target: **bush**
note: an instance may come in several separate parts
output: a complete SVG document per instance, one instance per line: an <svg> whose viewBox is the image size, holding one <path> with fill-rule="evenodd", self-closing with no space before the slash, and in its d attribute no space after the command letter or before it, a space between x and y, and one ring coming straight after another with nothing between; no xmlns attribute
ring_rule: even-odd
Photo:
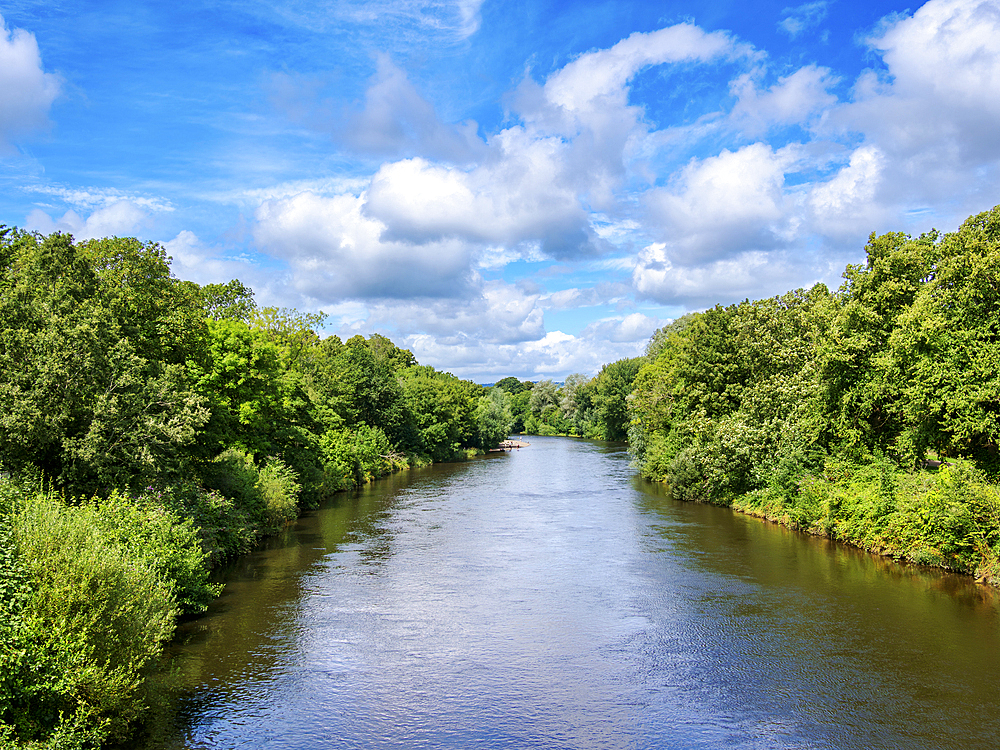
<svg viewBox="0 0 1000 750"><path fill-rule="evenodd" d="M277 531L298 517L298 500L301 488L296 479L295 473L279 459L271 458L259 471L255 489L260 497L263 508L263 518L266 530L270 532Z"/></svg>
<svg viewBox="0 0 1000 750"><path fill-rule="evenodd" d="M227 557L248 552L252 549L258 538L258 529L250 513L231 499L217 491L205 489L192 482L179 482L159 488L148 487L142 495L152 502L158 503L169 509L179 518L190 519L200 539L207 566L212 567Z"/></svg>
<svg viewBox="0 0 1000 750"><path fill-rule="evenodd" d="M7 701L2 721L11 727L6 733L23 741L59 741L62 746L72 746L71 739L124 738L129 722L139 717L144 705L143 680L165 641L172 635L178 610L173 595L175 586L141 553L109 532L96 504L68 507L55 497L40 495L24 499L21 508L8 517L9 530L4 577L8 594L3 605L9 612L2 653L2 691Z"/></svg>
<svg viewBox="0 0 1000 750"><path fill-rule="evenodd" d="M172 587L172 592L181 612L186 614L206 611L208 605L221 591L221 586L209 583L209 556L201 545L199 535L191 519L180 520L155 493L148 491L134 499L115 491L108 499L95 501L96 519L108 539L116 542L149 565Z"/></svg>
<svg viewBox="0 0 1000 750"><path fill-rule="evenodd" d="M329 430L321 439L321 448L325 469L335 490L361 485L381 476L385 476L398 469L407 467L406 458L393 450L388 438L380 428L361 424L355 429Z"/></svg>
<svg viewBox="0 0 1000 750"><path fill-rule="evenodd" d="M229 448L217 457L205 473L205 483L233 501L235 513L233 520L248 524L251 537L255 540L264 535L274 533L298 516L298 497L301 489L292 470L279 459L272 457L267 460L262 468L258 467L252 456L242 449Z"/></svg>

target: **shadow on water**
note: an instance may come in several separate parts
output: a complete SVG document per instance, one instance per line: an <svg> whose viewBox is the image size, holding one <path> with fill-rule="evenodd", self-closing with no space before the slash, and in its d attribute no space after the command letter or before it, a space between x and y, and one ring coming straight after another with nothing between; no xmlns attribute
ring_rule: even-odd
<svg viewBox="0 0 1000 750"><path fill-rule="evenodd" d="M896 748L993 747L1000 725L1000 625L995 593L964 578L903 565L723 509L672 501L660 487L636 479L622 446L570 439L532 437L530 449L394 475L308 514L285 533L220 573L227 589L204 617L184 623L171 650L172 686L158 707L149 748L607 748Z"/></svg>

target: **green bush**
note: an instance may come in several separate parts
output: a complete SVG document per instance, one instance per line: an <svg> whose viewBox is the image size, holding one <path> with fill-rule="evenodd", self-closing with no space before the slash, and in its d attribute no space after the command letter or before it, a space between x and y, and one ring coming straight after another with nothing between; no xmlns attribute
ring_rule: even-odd
<svg viewBox="0 0 1000 750"><path fill-rule="evenodd" d="M259 471L255 489L261 498L265 527L268 532L277 531L297 518L299 513L298 500L301 488L296 479L295 473L279 459L271 457Z"/></svg>
<svg viewBox="0 0 1000 750"><path fill-rule="evenodd" d="M293 471L279 459L272 457L267 460L262 468L257 466L252 455L240 448L229 448L217 457L205 473L205 483L233 501L236 513L233 520L249 524L250 535L255 539L267 534L275 533L298 516L298 499L301 488Z"/></svg>
<svg viewBox="0 0 1000 750"><path fill-rule="evenodd" d="M142 496L169 509L179 518L190 519L200 539L202 549L206 556L206 564L211 568L225 558L249 552L258 540L258 531L252 516L232 499L215 490L208 490L192 482L178 482L161 488L147 487Z"/></svg>
<svg viewBox="0 0 1000 750"><path fill-rule="evenodd" d="M406 458L394 451L387 436L380 428L362 424L353 429L329 430L321 439L320 443L325 469L335 489L354 487L390 473L407 465Z"/></svg>
<svg viewBox="0 0 1000 750"><path fill-rule="evenodd" d="M8 621L2 656L2 689L7 701L2 721L11 727L6 733L23 741L55 742L67 747L82 737L122 739L130 722L138 718L144 707L143 679L172 632L178 610L173 595L175 586L141 553L108 531L95 503L72 508L52 496L38 495L24 499L21 508L7 518L10 526L4 577L10 590L22 593L7 597L3 607L17 612Z"/></svg>
<svg viewBox="0 0 1000 750"><path fill-rule="evenodd" d="M209 583L209 559L200 542L199 535L191 519L180 520L155 494L148 492L133 498L115 491L105 500L95 500L96 518L107 538L118 543L136 557L143 560L173 587L173 593L181 612L186 614L206 611L208 604L221 592L221 586Z"/></svg>

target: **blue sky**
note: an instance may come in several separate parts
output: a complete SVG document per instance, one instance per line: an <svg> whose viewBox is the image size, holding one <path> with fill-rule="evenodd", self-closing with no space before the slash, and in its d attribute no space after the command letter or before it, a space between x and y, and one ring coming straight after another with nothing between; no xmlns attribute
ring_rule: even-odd
<svg viewBox="0 0 1000 750"><path fill-rule="evenodd" d="M174 274L203 283L239 278L256 290L259 303L328 312L327 333L384 333L427 363L485 383L506 375L535 379L596 372L603 363L640 353L652 330L685 311L772 295L820 281L836 287L845 264L860 262L869 232L952 230L967 216L1000 203L1000 0L934 0L918 7L888 2L495 2L490 0L222 2L48 2L0 2L0 223L85 238L120 234L163 243L174 259Z"/></svg>

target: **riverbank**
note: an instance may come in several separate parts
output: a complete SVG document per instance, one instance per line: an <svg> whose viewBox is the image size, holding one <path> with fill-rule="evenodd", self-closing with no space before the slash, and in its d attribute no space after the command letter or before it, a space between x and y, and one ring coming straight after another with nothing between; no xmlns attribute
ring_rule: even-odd
<svg viewBox="0 0 1000 750"><path fill-rule="evenodd" d="M143 720L151 697L148 680L158 669L162 650L173 636L180 618L203 613L223 588L211 582L209 574L223 562L257 549L263 540L280 532L312 506L300 504L300 487L293 474L276 461L259 468L244 451L226 451L206 471L212 490L189 481L138 492L113 491L108 497L72 500L28 480L0 479L0 749L81 750L128 742L134 725ZM354 456L333 493L355 489L403 470L430 466L431 459L415 454L389 453L363 461ZM483 454L482 450L469 449L455 453L456 462Z"/></svg>
<svg viewBox="0 0 1000 750"><path fill-rule="evenodd" d="M977 582L1000 587L1000 489L970 462L956 461L946 465L905 472L884 460L863 465L829 459L822 471L806 474L783 486L777 481L767 488L731 498L719 498L713 503L806 533L827 538L906 563L937 568L974 577Z"/></svg>

